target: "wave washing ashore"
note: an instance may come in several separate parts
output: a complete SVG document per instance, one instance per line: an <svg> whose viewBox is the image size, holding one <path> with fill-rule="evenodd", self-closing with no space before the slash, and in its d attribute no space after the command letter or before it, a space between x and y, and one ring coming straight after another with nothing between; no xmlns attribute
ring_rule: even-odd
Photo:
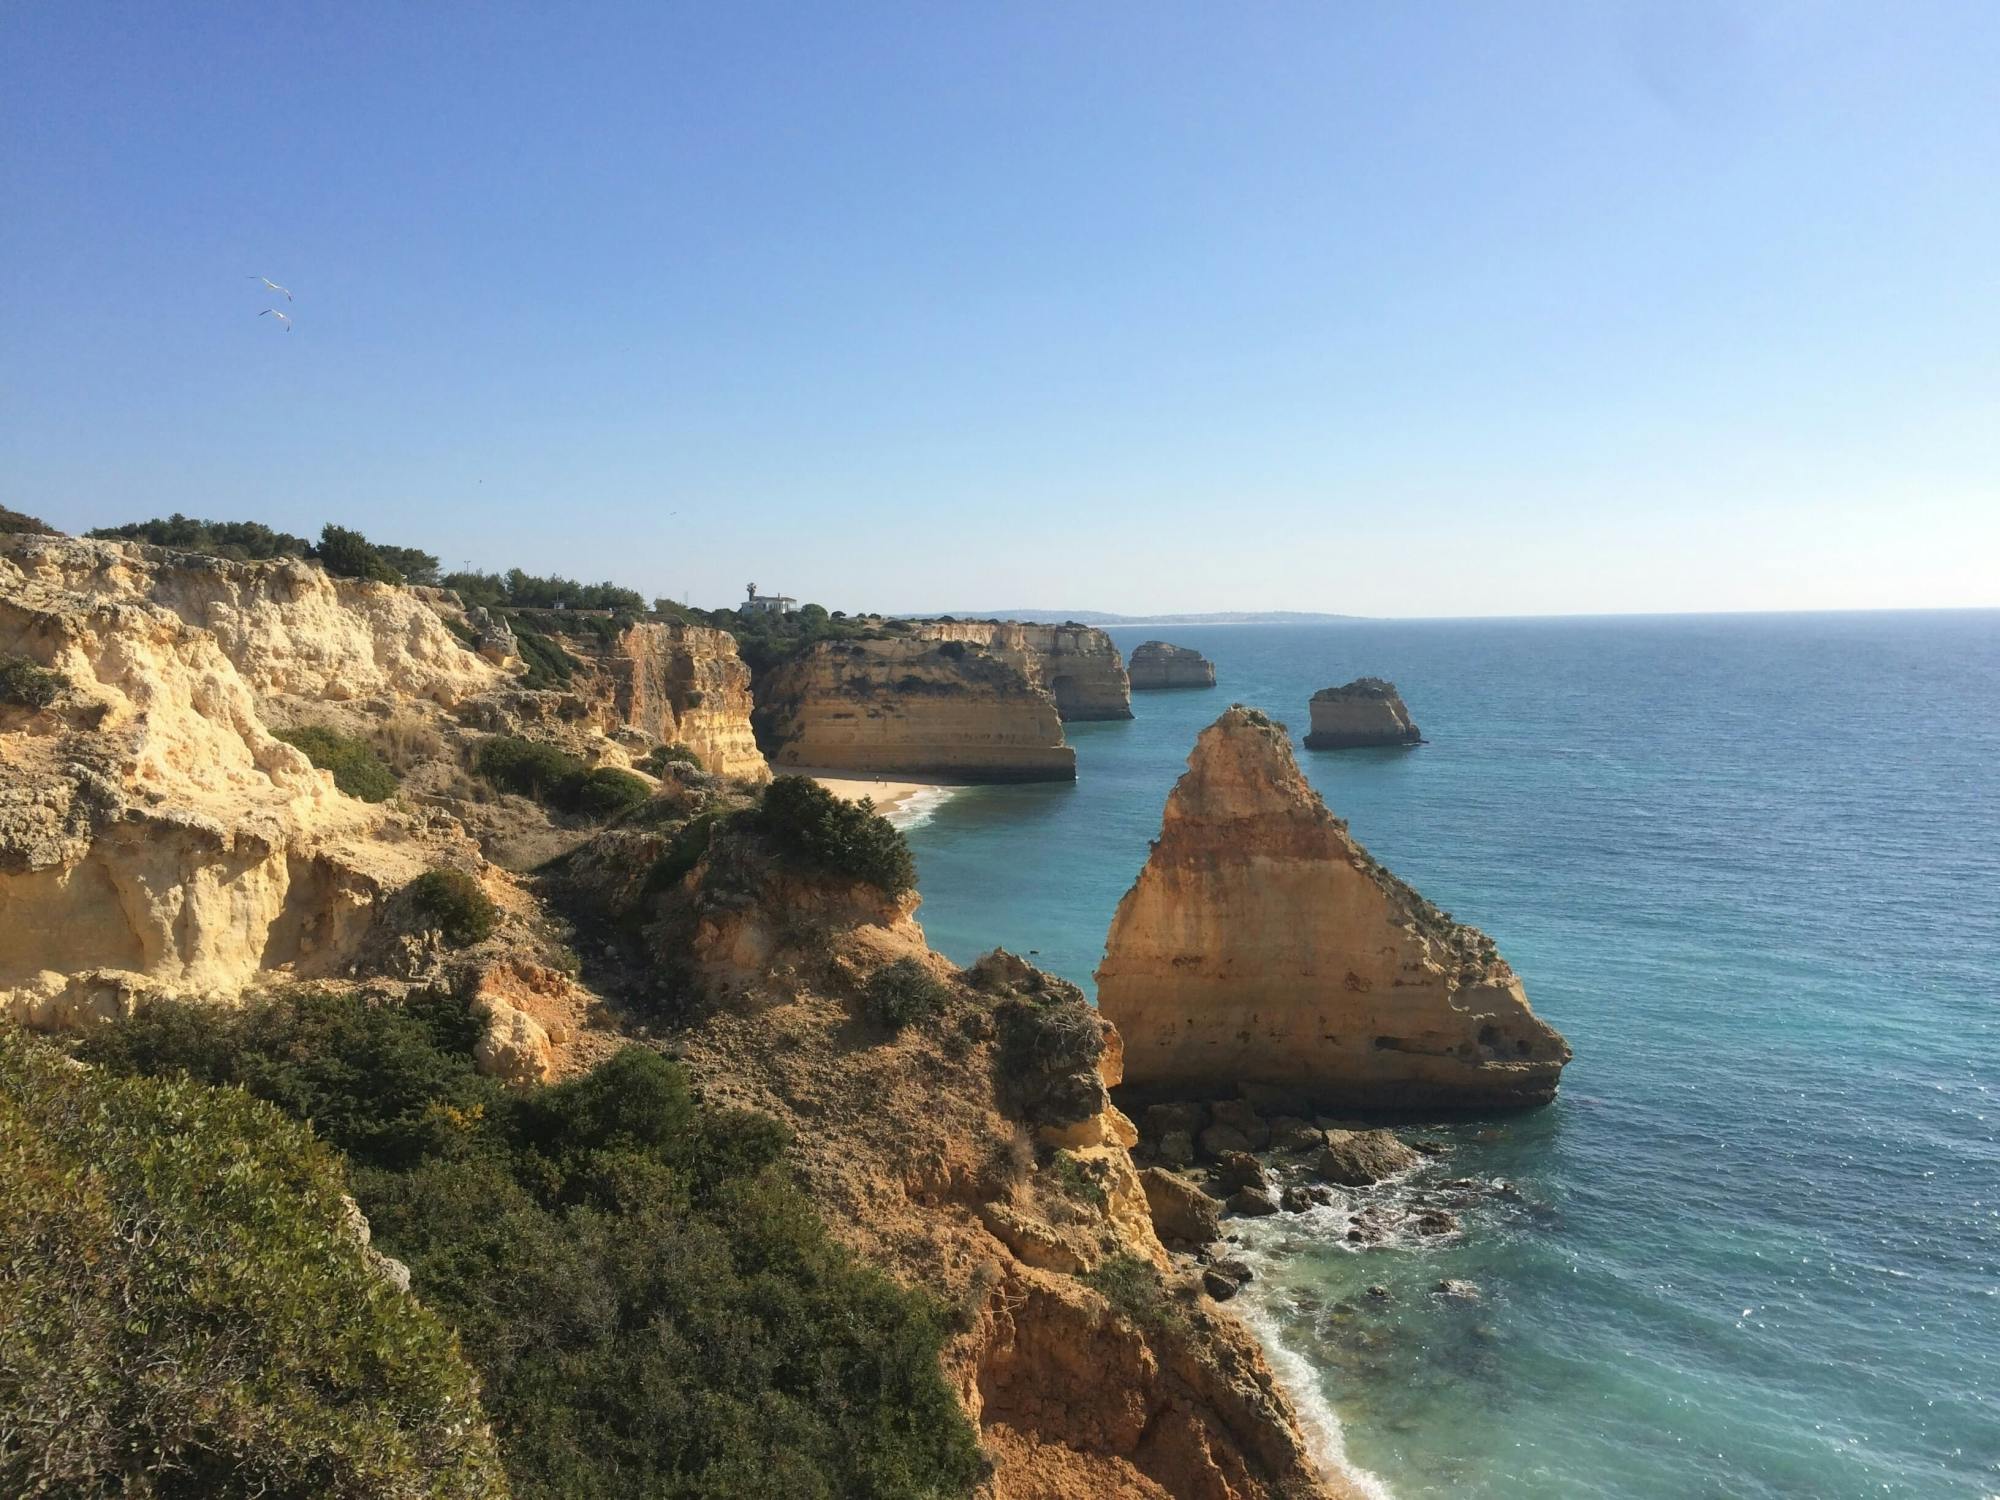
<svg viewBox="0 0 2000 1500"><path fill-rule="evenodd" d="M856 802L866 799L893 825L907 832L928 822L954 793L964 789L960 784L912 780L890 780L861 777L846 773L813 769L802 769L791 773L808 776L837 796Z"/></svg>
<svg viewBox="0 0 2000 1500"><path fill-rule="evenodd" d="M2000 743L2000 613L1177 627L1170 637L1216 662L1216 689L1141 696L1132 723L1071 724L1078 782L958 790L911 830L932 944L963 962L998 941L1089 987L1114 909L1146 859L1164 801L1198 732L1233 700L1265 708L1302 736L1313 691L1370 674L1394 680L1431 743L1413 750L1299 752L1306 774L1372 853L1448 911L1490 933L1576 1053L1554 1105L1523 1114L1424 1125L1449 1150L1406 1176L1307 1213L1228 1223L1257 1276L1239 1299L1330 1455L1377 1495L1511 1500L1585 1494L1610 1500L1983 1499L2000 1493L2000 1054L1989 956L2000 947L2000 806L1990 774ZM1351 1245L1342 1227L1372 1202L1388 1213L1459 1181L1482 1184L1454 1233ZM1161 631L1115 631L1124 650Z"/></svg>

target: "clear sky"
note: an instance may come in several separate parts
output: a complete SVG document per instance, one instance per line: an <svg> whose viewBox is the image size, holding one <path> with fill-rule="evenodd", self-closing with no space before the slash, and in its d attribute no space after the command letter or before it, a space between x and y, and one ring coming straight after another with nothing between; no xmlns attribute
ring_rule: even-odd
<svg viewBox="0 0 2000 1500"><path fill-rule="evenodd" d="M8 0L0 20L0 500L72 530L177 510L313 533L328 518L479 566L567 572L717 605L750 581L839 608L1310 609L1400 615L2000 604L2000 3L1328 1L1305 4L935 0L906 4L167 4ZM293 288L296 332L276 327L258 272Z"/></svg>

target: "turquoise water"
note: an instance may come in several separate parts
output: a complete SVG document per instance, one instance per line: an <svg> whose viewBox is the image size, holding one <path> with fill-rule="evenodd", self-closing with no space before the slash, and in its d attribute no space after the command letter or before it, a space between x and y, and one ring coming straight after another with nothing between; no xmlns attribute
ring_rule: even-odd
<svg viewBox="0 0 2000 1500"><path fill-rule="evenodd" d="M911 829L932 943L962 962L998 942L1087 985L1115 904L1138 870L1195 733L1234 700L1262 707L1303 733L1309 692L1368 672L1395 679L1431 743L1412 751L1305 753L1308 775L1374 853L1444 907L1490 931L1577 1052L1555 1105L1530 1115L1440 1127L1455 1151L1393 1194L1421 1193L1448 1178L1507 1179L1517 1192L1479 1197L1457 1238L1350 1252L1329 1215L1268 1221L1249 1230L1261 1269L1250 1306L1296 1384L1337 1411L1348 1460L1396 1497L1668 1499L2000 1496L2000 614L1985 612L1115 630L1124 650L1155 634L1201 649L1218 664L1214 691L1137 694L1135 722L1069 726L1080 764L1076 786L968 789ZM1478 1285L1474 1303L1432 1295L1446 1276Z"/></svg>

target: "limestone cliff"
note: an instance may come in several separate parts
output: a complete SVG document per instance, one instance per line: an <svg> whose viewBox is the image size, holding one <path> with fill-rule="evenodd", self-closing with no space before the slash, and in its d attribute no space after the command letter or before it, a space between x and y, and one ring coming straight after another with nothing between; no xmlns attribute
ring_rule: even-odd
<svg viewBox="0 0 2000 1500"><path fill-rule="evenodd" d="M1015 666L1026 679L1049 692L1063 721L1131 719L1130 686L1124 664L1114 643L1102 630L1087 626L975 621L924 621L915 623L912 634L921 639L969 643Z"/></svg>
<svg viewBox="0 0 2000 1500"><path fill-rule="evenodd" d="M226 992L266 969L304 976L332 973L352 960L386 894L428 866L452 839L423 813L397 814L344 797L302 753L273 738L264 719L264 694L301 693L325 701L384 695L437 708L492 684L499 670L464 648L423 604L386 585L335 580L301 563L231 564L134 544L0 536L0 654L18 654L64 675L69 687L48 707L0 706L0 1014L52 1026L122 1010L143 987Z"/></svg>
<svg viewBox="0 0 2000 1500"><path fill-rule="evenodd" d="M1138 1134L1109 1099L1122 1062L1117 1035L1076 989L1000 952L961 972L929 950L914 917L915 899L787 864L726 815L701 825L699 858L669 887L638 893L620 873L638 852L615 831L604 859L583 850L570 867L574 899L643 918L648 950L630 960L635 979L671 969L684 1025L671 1039L709 1104L754 1109L787 1123L795 1139L791 1160L836 1233L858 1252L952 1309L945 1367L996 1466L983 1494L994 1500L1280 1500L1345 1500L1347 1489L1319 1473L1290 1406L1250 1335L1203 1291L1198 1267L1163 1248L1129 1151ZM926 969L945 997L938 1012L892 1033L866 1020L865 994L884 966L899 961Z"/></svg>
<svg viewBox="0 0 2000 1500"><path fill-rule="evenodd" d="M1421 743L1421 735L1393 684L1379 678L1363 677L1341 686L1319 690L1310 701L1310 729L1304 743L1308 749L1333 749L1411 745Z"/></svg>
<svg viewBox="0 0 2000 1500"><path fill-rule="evenodd" d="M1133 691L1214 687L1216 681L1214 665L1196 651L1160 641L1147 641L1134 651L1129 664L1130 685Z"/></svg>
<svg viewBox="0 0 2000 1500"><path fill-rule="evenodd" d="M1198 1095L1257 1081L1307 1089L1327 1109L1518 1106L1550 1099L1570 1051L1559 1034L1532 1013L1518 979L1486 936L1449 918L1376 863L1328 810L1297 768L1284 727L1238 705L1202 733L1166 805L1162 831L1140 876L1117 908L1098 975L1099 1005L1125 1037L1127 1082L1140 1092Z"/></svg>
<svg viewBox="0 0 2000 1500"><path fill-rule="evenodd" d="M771 773L751 730L751 675L728 632L676 622L640 622L600 634L554 629L549 634L578 665L568 687L589 706L591 723L604 734L635 730L649 743L682 745L700 756L706 769L718 774L762 781Z"/></svg>
<svg viewBox="0 0 2000 1500"><path fill-rule="evenodd" d="M771 672L759 685L761 725L775 765L998 782L1074 779L1074 752L1065 744L1058 710L1051 693L1007 655L991 652L975 641L914 636L822 642Z"/></svg>

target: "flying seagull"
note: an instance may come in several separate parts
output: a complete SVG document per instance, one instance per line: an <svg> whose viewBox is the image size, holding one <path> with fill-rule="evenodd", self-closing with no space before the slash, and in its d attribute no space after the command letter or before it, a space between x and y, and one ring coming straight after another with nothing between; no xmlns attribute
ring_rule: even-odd
<svg viewBox="0 0 2000 1500"><path fill-rule="evenodd" d="M293 300L293 294L286 288L266 277L259 275L253 275L246 278L260 280L267 288L283 294L289 302Z"/></svg>
<svg viewBox="0 0 2000 1500"><path fill-rule="evenodd" d="M290 332L292 328L292 320L289 315L275 308L266 308L261 311L259 316L270 315L276 317L283 326L286 332Z"/></svg>

